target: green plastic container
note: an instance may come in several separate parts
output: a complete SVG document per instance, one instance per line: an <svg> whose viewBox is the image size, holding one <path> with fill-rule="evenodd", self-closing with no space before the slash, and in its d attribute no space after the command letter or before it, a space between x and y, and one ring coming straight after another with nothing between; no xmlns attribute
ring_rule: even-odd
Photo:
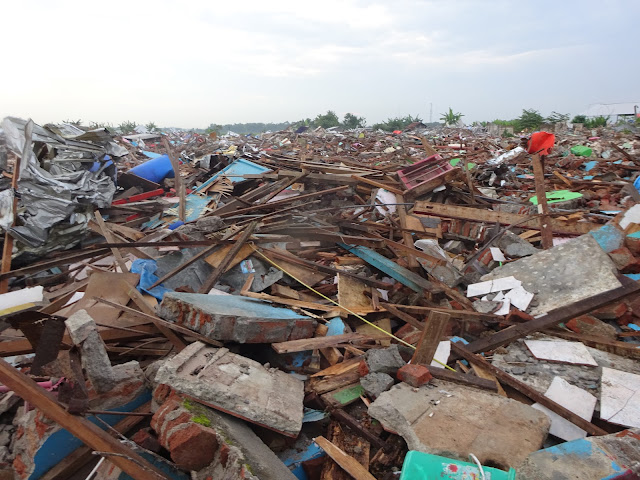
<svg viewBox="0 0 640 480"><path fill-rule="evenodd" d="M571 153L572 153L577 156L590 157L592 153L592 149L588 147L580 145L576 145L578 146L575 146L570 149Z"/></svg>
<svg viewBox="0 0 640 480"><path fill-rule="evenodd" d="M558 190L556 191L546 192L547 203L549 204L567 201L583 197L582 193L565 190ZM537 195L533 197L528 200L535 205L538 205Z"/></svg>
<svg viewBox="0 0 640 480"><path fill-rule="evenodd" d="M482 476L478 467L475 463L464 462L417 451L409 451L406 456L403 465L400 480L482 480ZM495 468L487 467L483 467L484 475L485 480L516 480L516 471L512 468L507 472Z"/></svg>

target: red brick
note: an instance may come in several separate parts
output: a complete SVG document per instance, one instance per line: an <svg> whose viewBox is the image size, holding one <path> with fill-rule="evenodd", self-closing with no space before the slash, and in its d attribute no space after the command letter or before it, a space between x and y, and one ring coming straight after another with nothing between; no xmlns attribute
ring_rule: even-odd
<svg viewBox="0 0 640 480"><path fill-rule="evenodd" d="M361 377L362 377L366 376L369 372L369 368L366 362L367 361L362 360L359 365L358 370L359 373Z"/></svg>
<svg viewBox="0 0 640 480"><path fill-rule="evenodd" d="M168 397L169 397L172 392L172 388L170 386L163 384L159 384L154 390L152 395L154 399L157 403L159 405L163 404Z"/></svg>
<svg viewBox="0 0 640 480"><path fill-rule="evenodd" d="M398 380L402 381L414 387L418 387L427 383L432 379L432 377L427 367L423 365L406 364L398 370L397 375Z"/></svg>
<svg viewBox="0 0 640 480"><path fill-rule="evenodd" d="M609 253L610 258L611 258L620 272L625 273L640 273L640 262L632 253L629 249L624 246Z"/></svg>
<svg viewBox="0 0 640 480"><path fill-rule="evenodd" d="M147 428L139 430L135 435L130 439L143 448L151 451L156 453L160 451L161 446L156 436Z"/></svg>
<svg viewBox="0 0 640 480"><path fill-rule="evenodd" d="M640 256L640 237L634 237L626 236L624 241L624 245L630 250L633 255Z"/></svg>
<svg viewBox="0 0 640 480"><path fill-rule="evenodd" d="M218 443L215 431L195 423L191 423L184 428L173 433L168 440L168 448L172 460L179 467L186 470L199 470L210 464L213 460L218 448Z"/></svg>
<svg viewBox="0 0 640 480"><path fill-rule="evenodd" d="M593 316L589 315L582 315L582 316L574 318L566 322L566 327L575 332L580 334L595 335L616 339L616 328Z"/></svg>
<svg viewBox="0 0 640 480"><path fill-rule="evenodd" d="M621 317L628 311L628 307L626 303L621 302L619 303L615 303L601 308L593 312L592 311L592 315L602 320L615 320Z"/></svg>

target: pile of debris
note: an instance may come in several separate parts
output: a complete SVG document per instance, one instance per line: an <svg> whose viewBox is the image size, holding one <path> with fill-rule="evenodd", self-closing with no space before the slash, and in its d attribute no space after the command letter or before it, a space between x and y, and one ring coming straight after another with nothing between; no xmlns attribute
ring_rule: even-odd
<svg viewBox="0 0 640 480"><path fill-rule="evenodd" d="M0 286L0 479L99 479L339 479L486 478L503 479L633 478L640 473L640 196L640 136L605 128L594 131L538 132L522 138L496 136L492 129L412 129L404 132L301 130L240 137L176 132L117 136L105 129L85 130L67 124L41 126L7 117L0 131L0 166L3 170L1 224L5 233Z"/></svg>

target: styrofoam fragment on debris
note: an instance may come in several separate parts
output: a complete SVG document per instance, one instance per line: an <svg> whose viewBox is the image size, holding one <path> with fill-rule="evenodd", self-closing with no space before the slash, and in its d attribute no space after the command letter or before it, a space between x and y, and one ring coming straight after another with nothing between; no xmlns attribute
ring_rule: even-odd
<svg viewBox="0 0 640 480"><path fill-rule="evenodd" d="M486 281L468 285L467 293L467 297L470 297L484 295L489 293L512 289L521 286L521 282L512 276Z"/></svg>
<svg viewBox="0 0 640 480"><path fill-rule="evenodd" d="M600 417L609 422L629 427L640 427L640 375L630 373L603 367L601 381Z"/></svg>
<svg viewBox="0 0 640 480"><path fill-rule="evenodd" d="M591 421L596 404L597 398L588 392L576 386L572 385L560 377L556 376L547 390L544 395L548 398L574 413L587 421ZM550 433L566 441L570 441L586 437L587 432L578 427L571 422L545 407L535 402L532 407L544 412L550 418L551 422Z"/></svg>
<svg viewBox="0 0 640 480"><path fill-rule="evenodd" d="M9 309L31 303L42 302L44 298L43 293L43 286L30 287L32 288L27 287L20 290L6 293L0 295L0 312Z"/></svg>
<svg viewBox="0 0 640 480"><path fill-rule="evenodd" d="M436 367L442 367L442 363L447 364L450 355L451 345L450 341L440 341L434 355L434 359L431 363L431 366ZM437 359L441 363L436 362Z"/></svg>
<svg viewBox="0 0 640 480"><path fill-rule="evenodd" d="M522 285L511 290L505 295L505 299L509 300L511 304L522 311L526 311L530 303L534 296L534 294L527 291Z"/></svg>
<svg viewBox="0 0 640 480"><path fill-rule="evenodd" d="M500 248L496 247L490 247L491 254L493 258L494 261L502 262L506 262L506 258Z"/></svg>
<svg viewBox="0 0 640 480"><path fill-rule="evenodd" d="M590 366L598 366L585 345L580 342L556 341L534 340L523 341L534 357L540 360L545 360L563 363L576 364Z"/></svg>
<svg viewBox="0 0 640 480"><path fill-rule="evenodd" d="M501 307L495 312L493 312L497 315L505 315L509 314L511 305L511 303L509 299L505 299L507 300L504 300Z"/></svg>

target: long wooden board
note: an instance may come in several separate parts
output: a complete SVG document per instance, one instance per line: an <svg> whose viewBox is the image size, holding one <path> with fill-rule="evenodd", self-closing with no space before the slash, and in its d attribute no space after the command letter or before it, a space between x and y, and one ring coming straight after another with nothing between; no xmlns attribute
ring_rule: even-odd
<svg viewBox="0 0 640 480"><path fill-rule="evenodd" d="M412 214L419 216L433 216L449 218L454 218L478 222L499 223L503 225L509 225L518 224L519 227L539 230L540 226L540 221L538 217L534 216L489 210L478 208L474 208L434 203L423 201L417 201ZM551 219L550 223L553 232L566 234L581 235L600 227L600 225L586 222L582 222L570 223L555 219Z"/></svg>

